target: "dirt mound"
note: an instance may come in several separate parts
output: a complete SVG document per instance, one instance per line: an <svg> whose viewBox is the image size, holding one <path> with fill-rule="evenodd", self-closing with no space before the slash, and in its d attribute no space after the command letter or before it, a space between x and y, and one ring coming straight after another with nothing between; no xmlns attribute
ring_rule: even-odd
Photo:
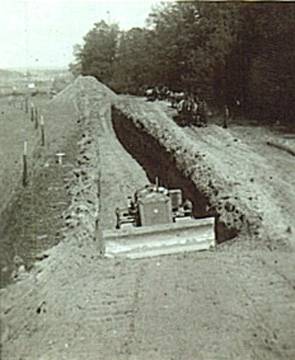
<svg viewBox="0 0 295 360"><path fill-rule="evenodd" d="M96 92L104 96L106 96L110 99L114 99L117 95L105 85L97 81L94 77L90 76L80 76L75 79L75 81L69 85L62 91L54 97L50 103L50 106L54 106L62 104L62 105L66 104L70 102L74 102L75 104L79 104L79 97L85 94L90 94Z"/></svg>

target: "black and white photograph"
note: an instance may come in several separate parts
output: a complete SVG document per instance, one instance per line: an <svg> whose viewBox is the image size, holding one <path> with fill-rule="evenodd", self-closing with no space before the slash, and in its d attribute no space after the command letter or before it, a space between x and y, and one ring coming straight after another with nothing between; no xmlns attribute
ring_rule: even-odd
<svg viewBox="0 0 295 360"><path fill-rule="evenodd" d="M0 360L295 360L295 2L286 1L68 0L1 0L0 11Z"/></svg>

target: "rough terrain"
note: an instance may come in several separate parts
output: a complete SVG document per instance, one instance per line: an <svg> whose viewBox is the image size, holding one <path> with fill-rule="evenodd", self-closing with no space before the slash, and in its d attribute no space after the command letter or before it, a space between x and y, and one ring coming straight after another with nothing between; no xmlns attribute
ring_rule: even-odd
<svg viewBox="0 0 295 360"><path fill-rule="evenodd" d="M257 144L257 137L252 143L256 142L254 147L244 141L242 130L239 135L236 130L226 130L214 124L204 128L191 127L181 128L168 116L164 113L166 104L160 103L151 104L143 103L141 99L128 98L120 101L116 106L125 117L119 120L120 124L115 128L127 128L121 137L124 140L132 130L133 136L130 142L134 142L135 132L141 134L136 144L138 148L144 142L142 153L147 152L154 157L154 167L158 167L159 176L170 177L166 182L171 182L171 171L163 170L165 163L173 164L185 178L190 180L201 193L206 196L208 202L207 206L214 209L228 228L236 228L244 233L249 233L256 243L262 240L264 242L294 244L295 239L294 235L295 223L293 215L295 210L295 183L294 156L268 146L260 133L260 143ZM261 143L268 148L266 154L273 153L274 161L267 155L257 152L256 147L261 147ZM160 146L154 152L155 144L149 145L155 138ZM278 169L278 155L280 159L280 173ZM159 160L160 154L164 157L163 161ZM268 132L268 139L272 136ZM129 147L132 152L132 143ZM248 138L253 138L253 133ZM138 156L143 157L143 153Z"/></svg>
<svg viewBox="0 0 295 360"><path fill-rule="evenodd" d="M294 190L289 167L294 161L290 154L278 155L283 157L271 162L270 152L277 154L278 149L273 149L264 157L259 146L238 137L240 129L233 129L228 133L214 126L199 131L178 129L166 116L162 104L147 104L136 99L128 105L130 117L146 119L144 124L149 124L150 119L165 119L159 126L164 126L166 120L171 125L166 134L173 130L177 138L187 142L188 152L194 148L207 156L200 160L200 167L207 170L200 183L196 176L192 179L206 191L210 175L217 189L235 200L245 215L250 217L252 207L257 220L257 212L264 210L257 227L259 235L242 231L237 238L221 245L213 252L192 253L139 260L108 260L100 257L100 230L114 226L114 210L116 206L125 205L127 196L148 181L148 175L117 139L111 123L111 103L117 102L116 96L92 78L79 79L55 99L53 106L62 106L65 110L70 102L76 104L75 122L79 119L77 141L77 158L67 176L70 205L64 213L63 241L46 252L43 260L36 263L30 273L23 273L18 282L1 290L1 330L2 358L15 360L60 359L162 359L179 360L202 359L206 360L225 359L295 359L295 291L294 252L291 245L294 221L290 213L294 208L291 197ZM278 177L291 184L267 182L266 189L262 184L271 173L276 181ZM218 197L209 197L211 205L218 205ZM222 202L221 215L230 220ZM245 179L253 176L256 188L250 180L245 183ZM273 219L268 204L274 210ZM249 196L258 197L253 203ZM260 169L253 167L257 160ZM285 220L282 210L288 214ZM74 118L70 112L68 120ZM233 197L238 194L238 200Z"/></svg>

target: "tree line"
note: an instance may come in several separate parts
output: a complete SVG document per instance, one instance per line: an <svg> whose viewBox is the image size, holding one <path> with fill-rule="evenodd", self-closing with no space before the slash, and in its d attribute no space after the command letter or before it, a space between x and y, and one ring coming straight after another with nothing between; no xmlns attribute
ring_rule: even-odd
<svg viewBox="0 0 295 360"><path fill-rule="evenodd" d="M147 25L143 28L133 28L127 31L121 31L116 23L109 24L104 21L99 22L85 35L83 45L76 45L74 49L75 61L69 66L74 75L92 75L119 93L142 94L145 88L164 85L173 90L192 92L206 98L208 102L217 106L229 105L238 100L241 104L243 111L271 121L294 121L295 99L295 20L295 3L255 3L241 2L235 3L181 2L164 2L154 8L147 18Z"/></svg>

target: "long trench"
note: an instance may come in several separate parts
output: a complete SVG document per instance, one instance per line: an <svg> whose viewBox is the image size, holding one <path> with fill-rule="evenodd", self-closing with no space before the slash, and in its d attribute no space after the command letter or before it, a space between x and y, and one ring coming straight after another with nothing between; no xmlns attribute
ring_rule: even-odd
<svg viewBox="0 0 295 360"><path fill-rule="evenodd" d="M234 238L238 233L237 229L233 228L228 228L224 223L220 221L217 211L211 207L207 197L196 187L194 183L177 169L174 159L155 139L140 129L134 126L131 120L124 116L125 115L114 107L112 109L112 122L115 133L118 139L125 149L144 169L150 182L154 182L156 177L158 177L160 184L168 188L177 188L182 190L183 197L190 200L193 204L193 213L194 217L199 218L214 216L216 220L215 230L217 242L222 242Z"/></svg>

